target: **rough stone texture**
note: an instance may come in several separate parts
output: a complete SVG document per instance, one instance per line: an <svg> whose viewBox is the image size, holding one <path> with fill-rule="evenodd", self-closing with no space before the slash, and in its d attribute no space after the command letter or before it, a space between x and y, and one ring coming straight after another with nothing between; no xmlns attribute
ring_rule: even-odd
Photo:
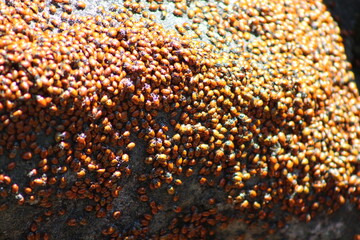
<svg viewBox="0 0 360 240"><path fill-rule="evenodd" d="M322 214L316 217L309 223L300 222L296 218L286 223L284 228L271 235L261 228L262 222L249 226L235 221L225 228L219 227L216 231L216 236L208 239L236 239L237 236L242 236L238 239L320 239L325 240L352 239L355 234L360 234L360 212L354 205L347 203L335 213L331 215ZM50 217L42 223L41 230L49 233L52 239L80 239L99 239L99 234L104 228L112 225L114 220L109 217L103 218L98 218L93 214L86 214L83 209L90 202L86 200L60 200L53 198L53 210L65 209L66 213L62 216ZM130 155L135 159L132 168L137 170L131 175L121 180L120 184L124 186L122 193L113 203L118 209L122 209L122 217L115 225L126 231L140 226L140 222L133 222L147 211L140 202L136 200L138 196L135 191L137 179L141 171L149 171L148 167L143 165L141 160L145 154L146 143L139 143L137 150ZM29 226L35 217L44 213L44 208L27 204L18 207L16 200L21 196L12 196L7 210L0 212L0 239L25 239L28 233ZM226 198L223 192L217 189L202 194L196 177L187 181L187 185L182 185L178 190L181 199L186 199L181 203L185 206L194 202L199 202L212 196L216 196L220 199ZM171 203L165 206L165 211L157 215L152 221L150 227L154 233L167 225L174 215ZM23 183L28 180L23 178L36 166L33 162L18 162L17 172L12 175L13 181ZM107 6L118 1L84 1L87 5L86 11L76 10L75 13L81 15L98 15L96 8L99 4ZM168 18L159 22L169 29L173 29L174 22L187 21L186 17L180 20L170 14ZM66 222L71 218L86 219L88 224L84 226L79 225L75 228L67 227ZM170 197L156 190L151 196L154 200L168 198L170 203ZM4 168L8 161L5 156L0 156L0 166ZM230 207L225 203L217 206L225 211L232 211ZM54 144L54 138L42 139L45 144ZM157 120L167 122L166 115L160 115ZM70 180L76 181L70 173L66 177ZM169 2L170 12L175 4ZM161 18L160 13L154 13ZM54 18L60 17L56 14ZM354 57L350 54L350 58ZM357 1L354 1L355 6Z"/></svg>

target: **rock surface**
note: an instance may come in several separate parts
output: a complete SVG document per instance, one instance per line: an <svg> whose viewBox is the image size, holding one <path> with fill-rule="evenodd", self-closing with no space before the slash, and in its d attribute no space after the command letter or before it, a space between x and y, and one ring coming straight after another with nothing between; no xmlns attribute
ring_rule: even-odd
<svg viewBox="0 0 360 240"><path fill-rule="evenodd" d="M167 2L162 5L144 2L113 5L116 1L42 1L0 1L0 198L0 239L293 239L351 239L360 234L359 163L358 153L360 149L359 96L345 56L337 25L320 2L292 1L262 1L254 2L222 1L211 3L200 1Z"/></svg>

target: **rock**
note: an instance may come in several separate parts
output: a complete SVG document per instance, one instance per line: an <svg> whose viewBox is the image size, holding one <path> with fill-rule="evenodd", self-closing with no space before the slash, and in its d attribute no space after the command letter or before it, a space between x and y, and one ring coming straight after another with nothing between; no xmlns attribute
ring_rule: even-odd
<svg viewBox="0 0 360 240"><path fill-rule="evenodd" d="M359 236L360 180L359 161L360 137L360 98L345 53L339 28L321 2L293 1L279 3L275 1L225 1L135 2L128 1L116 6L116 1L70 1L65 0L39 1L0 1L0 218L0 239L293 239L355 239Z"/></svg>

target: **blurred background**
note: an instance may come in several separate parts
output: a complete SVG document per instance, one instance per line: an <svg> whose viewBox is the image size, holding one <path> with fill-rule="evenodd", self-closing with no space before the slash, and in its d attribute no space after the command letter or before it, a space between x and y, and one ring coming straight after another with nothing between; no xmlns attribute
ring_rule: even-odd
<svg viewBox="0 0 360 240"><path fill-rule="evenodd" d="M333 17L338 23L341 30L341 34L344 40L345 48L348 59L351 63L353 67L353 71L355 75L357 83L358 89L360 89L360 0L324 0L324 2L327 6Z"/></svg>

